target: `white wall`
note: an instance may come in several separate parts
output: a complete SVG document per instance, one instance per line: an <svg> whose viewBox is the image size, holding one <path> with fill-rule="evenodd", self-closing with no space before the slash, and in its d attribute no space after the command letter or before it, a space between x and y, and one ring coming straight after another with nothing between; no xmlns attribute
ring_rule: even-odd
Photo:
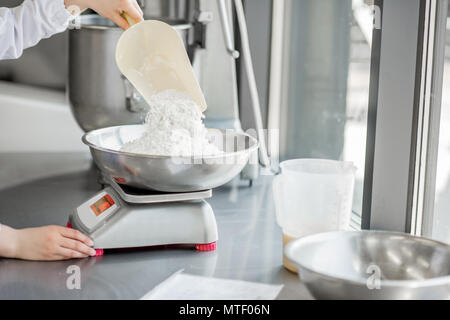
<svg viewBox="0 0 450 320"><path fill-rule="evenodd" d="M83 133L75 121L71 113L70 109L63 92L37 88L5 82L0 82L0 152L75 152L88 150L81 141Z"/></svg>

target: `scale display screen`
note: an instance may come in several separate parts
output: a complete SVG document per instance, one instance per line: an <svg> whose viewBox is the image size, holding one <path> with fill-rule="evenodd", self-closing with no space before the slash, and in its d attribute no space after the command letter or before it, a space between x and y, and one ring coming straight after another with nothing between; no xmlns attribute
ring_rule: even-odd
<svg viewBox="0 0 450 320"><path fill-rule="evenodd" d="M104 212L115 204L114 200L107 194L101 198L95 202L95 203L90 206L91 210L93 211L96 216L98 216Z"/></svg>

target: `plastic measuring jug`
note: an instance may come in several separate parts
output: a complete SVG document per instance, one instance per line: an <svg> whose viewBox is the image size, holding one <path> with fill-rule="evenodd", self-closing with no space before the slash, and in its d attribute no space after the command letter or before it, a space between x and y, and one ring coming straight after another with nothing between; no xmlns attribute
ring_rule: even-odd
<svg viewBox="0 0 450 320"><path fill-rule="evenodd" d="M316 159L296 159L281 163L281 173L273 180L273 191L277 222L282 229L283 237L283 247L293 239L316 233L341 230L347 230L350 224L356 167L350 162ZM284 257L284 266L293 272L297 271Z"/></svg>

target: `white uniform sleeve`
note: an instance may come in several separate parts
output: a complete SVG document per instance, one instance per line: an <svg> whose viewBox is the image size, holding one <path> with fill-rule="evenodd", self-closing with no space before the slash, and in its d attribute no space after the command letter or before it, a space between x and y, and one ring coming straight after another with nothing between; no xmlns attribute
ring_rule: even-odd
<svg viewBox="0 0 450 320"><path fill-rule="evenodd" d="M25 0L20 6L13 8L0 8L0 59L12 59L20 57L24 49L36 45L41 39L49 37L56 33L64 31L67 27L69 22L73 17L66 9L64 5L64 0Z"/></svg>

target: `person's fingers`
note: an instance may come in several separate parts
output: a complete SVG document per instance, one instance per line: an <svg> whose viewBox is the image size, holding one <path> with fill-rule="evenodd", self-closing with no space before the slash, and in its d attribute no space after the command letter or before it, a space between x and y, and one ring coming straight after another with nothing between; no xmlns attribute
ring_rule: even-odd
<svg viewBox="0 0 450 320"><path fill-rule="evenodd" d="M134 0L132 0L132 3L133 5L139 13L141 17L142 19L143 17L143 12L141 8L138 3Z"/></svg>
<svg viewBox="0 0 450 320"><path fill-rule="evenodd" d="M76 258L85 258L89 256L87 255L77 251L66 248L60 247L58 249L56 258L60 257L60 260L64 260Z"/></svg>
<svg viewBox="0 0 450 320"><path fill-rule="evenodd" d="M70 239L68 238L64 238L60 240L60 246L66 248L66 249L70 249L77 252L92 256L95 255L96 251L92 248L79 241Z"/></svg>
<svg viewBox="0 0 450 320"><path fill-rule="evenodd" d="M111 20L121 28L125 30L129 28L129 25L125 18L118 13L114 14L109 18Z"/></svg>
<svg viewBox="0 0 450 320"><path fill-rule="evenodd" d="M70 228L61 227L60 232L65 238L68 238L80 241L81 242L88 246L93 246L93 242L90 238L79 231L74 229Z"/></svg>
<svg viewBox="0 0 450 320"><path fill-rule="evenodd" d="M143 20L141 12L136 8L133 4L134 1L130 2L131 1L127 1L123 8L121 8L123 12L127 13L130 18L135 22L133 23L137 23Z"/></svg>

